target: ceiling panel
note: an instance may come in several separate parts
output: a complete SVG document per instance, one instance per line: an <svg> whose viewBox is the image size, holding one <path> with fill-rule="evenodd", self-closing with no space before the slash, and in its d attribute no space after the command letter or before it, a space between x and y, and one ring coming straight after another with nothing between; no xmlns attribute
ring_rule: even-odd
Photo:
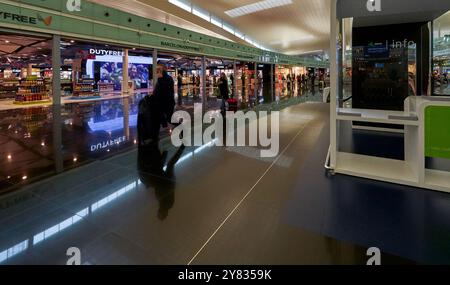
<svg viewBox="0 0 450 285"><path fill-rule="evenodd" d="M225 11L258 2L260 2L255 0L216 0L212 1L198 0L191 0L192 3L216 15L236 27L241 31L262 44L267 47L284 53L295 54L318 50L324 50L329 48L329 37L330 23L329 19L330 11L330 0L292 0L293 4L273 8L242 16L233 18L228 16Z"/></svg>

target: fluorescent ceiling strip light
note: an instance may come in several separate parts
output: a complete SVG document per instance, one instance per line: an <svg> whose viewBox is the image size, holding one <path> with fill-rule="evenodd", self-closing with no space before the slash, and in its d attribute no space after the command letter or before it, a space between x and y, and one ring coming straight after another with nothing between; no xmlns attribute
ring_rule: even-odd
<svg viewBox="0 0 450 285"><path fill-rule="evenodd" d="M243 39L245 38L244 34L241 33L237 31L235 31L235 36L240 38Z"/></svg>
<svg viewBox="0 0 450 285"><path fill-rule="evenodd" d="M222 20L219 19L213 16L211 16L211 23L221 28L223 27Z"/></svg>
<svg viewBox="0 0 450 285"><path fill-rule="evenodd" d="M200 9L196 7L194 7L192 11L193 14L209 22L210 22L211 18L209 13L205 12Z"/></svg>
<svg viewBox="0 0 450 285"><path fill-rule="evenodd" d="M223 29L228 32L232 34L234 34L234 28L228 25L224 24L223 25Z"/></svg>
<svg viewBox="0 0 450 285"><path fill-rule="evenodd" d="M265 10L267 10L278 7L283 6L289 5L293 3L292 0L264 0L266 1L262 1L247 5L226 11L225 12L227 15L234 18L258 12Z"/></svg>
<svg viewBox="0 0 450 285"><path fill-rule="evenodd" d="M176 0L169 0L169 4L170 3L178 7L191 13L192 13L192 9L191 5L185 2L186 1Z"/></svg>

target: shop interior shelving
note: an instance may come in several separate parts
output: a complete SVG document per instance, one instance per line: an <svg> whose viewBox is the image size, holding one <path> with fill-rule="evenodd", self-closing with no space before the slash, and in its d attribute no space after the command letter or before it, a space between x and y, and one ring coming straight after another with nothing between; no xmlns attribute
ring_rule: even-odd
<svg viewBox="0 0 450 285"><path fill-rule="evenodd" d="M90 78L81 78L83 79L78 79L74 86L73 94L73 98L79 99L83 99L96 98L100 97L98 93L96 91L94 87L95 83L94 79Z"/></svg>
<svg viewBox="0 0 450 285"><path fill-rule="evenodd" d="M100 93L105 92L114 92L114 83L104 82L99 82L98 85L98 89Z"/></svg>
<svg viewBox="0 0 450 285"><path fill-rule="evenodd" d="M0 79L0 99L13 98L15 98L17 92L20 84L20 79L18 78L6 78L4 79Z"/></svg>
<svg viewBox="0 0 450 285"><path fill-rule="evenodd" d="M36 76L29 76L25 79L21 80L20 84L17 91L14 104L23 105L33 104L46 103L51 102L49 91L49 85L44 78L39 78Z"/></svg>

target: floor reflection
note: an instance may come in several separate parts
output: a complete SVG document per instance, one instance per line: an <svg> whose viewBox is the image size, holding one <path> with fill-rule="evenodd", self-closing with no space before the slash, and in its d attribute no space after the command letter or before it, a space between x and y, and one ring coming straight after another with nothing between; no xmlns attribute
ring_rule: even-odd
<svg viewBox="0 0 450 285"><path fill-rule="evenodd" d="M173 207L175 200L175 188L176 184L175 171L174 171L176 163L178 162L184 151L185 147L181 146L174 155L168 162L166 167L166 163L168 152L166 151L161 152L158 146L151 146L143 148L139 148L138 153L138 169L140 173L140 181L149 189L154 189L156 198L159 202L158 218L162 220L166 219L169 213L169 210Z"/></svg>
<svg viewBox="0 0 450 285"><path fill-rule="evenodd" d="M118 96L96 100L89 100L66 103L60 107L50 106L37 106L0 111L0 188L0 194L20 187L53 174L62 172L96 160L102 159L134 148L137 143L137 121L138 103L148 92L142 93L138 92L127 96ZM269 87L265 85L238 87L236 96L241 110L252 109L258 106L268 105L272 103L287 102L286 104L296 104L308 101L320 101L321 90L310 90L299 88L295 85L288 89L286 85L279 84L275 89L275 96L273 96ZM201 103L203 94L198 87L187 87L180 89L176 96L177 110L183 110L192 114L194 110L194 104ZM208 110L220 110L221 102L220 94L213 87L207 88L206 105ZM161 138L168 135L167 130L161 132Z"/></svg>

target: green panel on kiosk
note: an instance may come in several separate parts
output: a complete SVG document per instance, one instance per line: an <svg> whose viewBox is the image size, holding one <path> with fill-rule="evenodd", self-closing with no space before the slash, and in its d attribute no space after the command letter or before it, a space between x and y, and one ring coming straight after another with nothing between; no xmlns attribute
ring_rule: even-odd
<svg viewBox="0 0 450 285"><path fill-rule="evenodd" d="M425 154L427 157L438 158L443 158L450 159L450 107L442 106L428 106L425 111Z"/></svg>

